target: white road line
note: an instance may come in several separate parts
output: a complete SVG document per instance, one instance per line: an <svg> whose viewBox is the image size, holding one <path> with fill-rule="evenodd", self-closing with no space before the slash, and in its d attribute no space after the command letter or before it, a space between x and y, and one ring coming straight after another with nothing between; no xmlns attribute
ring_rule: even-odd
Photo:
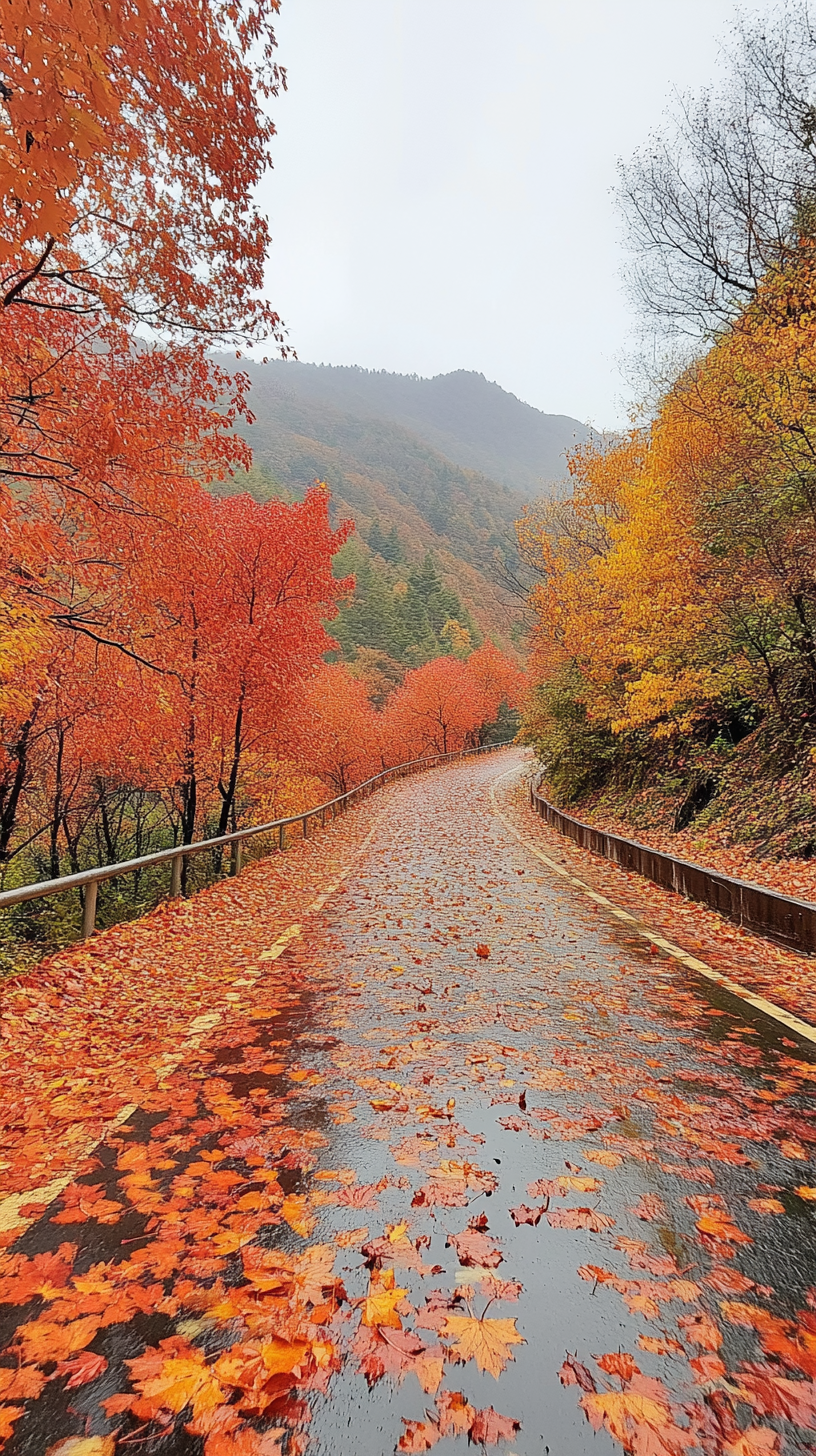
<svg viewBox="0 0 816 1456"><path fill-rule="evenodd" d="M816 1028L715 970L703 961L691 955L678 946L650 930L645 924L581 881L530 842L515 826L498 806L494 789L503 779L520 772L518 768L513 768L499 776L491 785L490 794L494 812L524 848L589 898L610 911L612 915L632 926L636 933L693 971L722 986L735 996L791 1030L807 1041L816 1044Z"/></svg>

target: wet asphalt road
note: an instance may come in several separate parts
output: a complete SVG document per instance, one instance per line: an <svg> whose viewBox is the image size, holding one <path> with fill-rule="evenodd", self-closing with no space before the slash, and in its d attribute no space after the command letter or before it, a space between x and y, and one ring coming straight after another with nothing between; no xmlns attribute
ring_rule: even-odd
<svg viewBox="0 0 816 1456"><path fill-rule="evenodd" d="M589 1368L604 1352L633 1351L644 1375L659 1377L681 1409L704 1404L706 1389L688 1360L701 1352L680 1322L703 1312L722 1335L717 1354L732 1373L744 1360L762 1358L754 1331L723 1316L722 1302L737 1298L792 1318L816 1280L816 1204L794 1190L816 1185L813 1051L667 958L568 886L526 851L493 811L490 789L501 774L506 795L524 760L512 751L405 782L371 804L373 835L353 875L268 974L264 1004L277 1010L253 1023L259 1054L248 1071L244 1040L232 1045L228 1024L174 1075L180 1120L190 1131L187 1163L207 1150L228 1148L226 1167L238 1167L245 1150L202 1119L203 1078L216 1077L225 1094L261 1116L285 1099L285 1119L301 1136L299 1157L279 1138L266 1159L315 1222L304 1236L285 1225L274 1234L290 1252L339 1239L336 1269L352 1301L367 1292L364 1246L402 1223L415 1254L396 1261L396 1278L416 1313L434 1291L459 1292L457 1310L484 1313L491 1276L503 1281L487 1317L514 1319L521 1338L499 1377L447 1358L441 1387L520 1422L520 1431L500 1448L524 1456L546 1451L563 1456L622 1449L604 1431L593 1433L578 1402L581 1390L563 1387L557 1374L568 1352ZM177 1423L164 1434L104 1416L99 1399L128 1388L125 1359L181 1328L212 1351L225 1345L217 1321L197 1326L184 1304L172 1314L147 1309L132 1321L100 1330L90 1348L109 1360L106 1375L73 1391L51 1381L19 1423L5 1450L38 1456L63 1436L121 1430L121 1451L199 1453L204 1441ZM347 1310L336 1329L345 1357L323 1392L310 1395L309 1453L377 1456L394 1451L408 1420L423 1421L435 1403L410 1366L371 1385L360 1371L359 1328ZM152 1225L141 1211L116 1222L54 1226L51 1210L26 1233L18 1248L28 1254L56 1248L67 1236L81 1247L73 1277L101 1262L121 1260ZM492 1268L460 1260L450 1240L482 1213L502 1260ZM444 1167L474 1168L459 1204L434 1201ZM162 1135L162 1115L136 1113L128 1145ZM100 1149L108 1197L122 1196L115 1149ZM683 1343L687 1354L653 1354L637 1344L641 1337ZM814 1436L785 1425L783 1451L810 1450ZM3 1309L5 1340L39 1305ZM726 1218L721 1236L697 1228L707 1209ZM515 1223L510 1208L545 1207L537 1223ZM427 1341L438 1337L414 1313L401 1322ZM443 1456L463 1448L465 1439L443 1436L433 1448ZM213 1276L206 1266L206 1230L195 1246L203 1283ZM552 1187L557 1178L596 1180L591 1190ZM550 1181L549 1196L527 1192L539 1180ZM618 1284L587 1275L588 1265L612 1275ZM337 1189L369 1189L344 1203ZM576 1228L560 1213L582 1209Z"/></svg>

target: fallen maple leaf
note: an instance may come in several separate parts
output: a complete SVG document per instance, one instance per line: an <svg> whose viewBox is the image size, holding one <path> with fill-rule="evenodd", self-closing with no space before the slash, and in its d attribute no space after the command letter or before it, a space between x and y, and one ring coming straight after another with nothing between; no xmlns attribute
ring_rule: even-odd
<svg viewBox="0 0 816 1456"><path fill-rule="evenodd" d="M750 1371L740 1375L740 1383L744 1396L760 1414L782 1417L809 1430L816 1430L816 1380L796 1381L768 1374L760 1367L753 1366Z"/></svg>
<svg viewBox="0 0 816 1456"><path fill-rule="evenodd" d="M489 1274L480 1283L480 1289L485 1298L500 1301L517 1301L523 1290L523 1285L516 1281L503 1280Z"/></svg>
<svg viewBox="0 0 816 1456"><path fill-rule="evenodd" d="M33 1321L19 1327L17 1337L25 1346L25 1358L34 1363L63 1360L85 1348L93 1340L101 1325L101 1316L89 1315L64 1325L44 1321Z"/></svg>
<svg viewBox="0 0 816 1456"><path fill-rule="evenodd" d="M779 1451L780 1433L767 1427L752 1427L742 1433L732 1442L726 1443L723 1448L723 1456L775 1456Z"/></svg>
<svg viewBox="0 0 816 1456"><path fill-rule="evenodd" d="M481 943L476 944L476 955L480 958L488 958L490 955L490 948L487 944Z"/></svg>
<svg viewBox="0 0 816 1456"><path fill-rule="evenodd" d="M510 1215L517 1227L525 1224L537 1226L546 1209L546 1205L533 1208L523 1204L509 1210Z"/></svg>
<svg viewBox="0 0 816 1456"><path fill-rule="evenodd" d="M335 1236L335 1241L340 1248L360 1247L367 1239L369 1232L368 1225L350 1230L345 1230L338 1232Z"/></svg>
<svg viewBox="0 0 816 1456"><path fill-rule="evenodd" d="M46 1376L34 1365L14 1367L0 1367L0 1397L3 1401L36 1398L41 1392L46 1382Z"/></svg>
<svg viewBox="0 0 816 1456"><path fill-rule="evenodd" d="M447 1437L456 1436L467 1433L470 1429L476 1411L468 1402L462 1392L441 1391L436 1399L436 1404L441 1434Z"/></svg>
<svg viewBox="0 0 816 1456"><path fill-rule="evenodd" d="M0 1405L0 1440L4 1441L10 1438L13 1434L13 1426L15 1421L24 1414L27 1409L23 1406Z"/></svg>
<svg viewBox="0 0 816 1456"><path fill-rule="evenodd" d="M492 1374L496 1379L502 1373L508 1361L514 1358L510 1349L511 1345L525 1343L523 1337L517 1332L515 1318L495 1319L488 1320L467 1316L456 1316L448 1315L442 1335L453 1341L453 1351L457 1359L465 1362L470 1359L475 1359L478 1369Z"/></svg>
<svg viewBox="0 0 816 1456"><path fill-rule="evenodd" d="M624 1159L618 1154L608 1150L601 1150L591 1149L584 1151L584 1157L589 1160L610 1169L614 1169L620 1166Z"/></svg>
<svg viewBox="0 0 816 1456"><path fill-rule="evenodd" d="M114 1456L116 1441L116 1435L100 1436L69 1437L61 1440L47 1449L45 1456Z"/></svg>
<svg viewBox="0 0 816 1456"><path fill-rule="evenodd" d="M107 1369L108 1361L104 1356L85 1350L78 1355L59 1363L55 1372L55 1377L69 1376L65 1388L71 1389L80 1387L94 1380Z"/></svg>
<svg viewBox="0 0 816 1456"><path fill-rule="evenodd" d="M576 1385L587 1393L595 1392L597 1388L594 1378L588 1368L568 1354L559 1371L559 1378L563 1386L567 1387Z"/></svg>
<svg viewBox="0 0 816 1456"><path fill-rule="evenodd" d="M360 1361L359 1367L370 1387L387 1374L399 1380L415 1368L417 1358L423 1356L426 1352L421 1340L413 1333L400 1328L376 1327L367 1327L361 1324L354 1337L353 1348Z"/></svg>
<svg viewBox="0 0 816 1456"><path fill-rule="evenodd" d="M722 1344L722 1335L718 1327L708 1314L703 1311L693 1314L681 1316L678 1320L678 1324L690 1342L700 1348L712 1351L719 1349Z"/></svg>
<svg viewBox="0 0 816 1456"><path fill-rule="evenodd" d="M587 1207L581 1207L572 1209L559 1209L547 1211L546 1217L551 1226L572 1229L587 1229L593 1232L599 1232L606 1228L612 1227L615 1223L614 1218Z"/></svg>
<svg viewBox="0 0 816 1456"><path fill-rule="evenodd" d="M437 1391L441 1383L444 1372L445 1352L441 1346L437 1345L424 1350L416 1355L413 1368L421 1387L425 1393L431 1394Z"/></svg>
<svg viewBox="0 0 816 1456"><path fill-rule="evenodd" d="M667 1218L667 1213L664 1201L658 1194L643 1194L632 1212L643 1221L650 1221Z"/></svg>
<svg viewBox="0 0 816 1456"><path fill-rule="evenodd" d="M374 1184L362 1185L355 1185L342 1189L336 1197L337 1204L358 1208L377 1206L377 1196L382 1190L382 1182Z"/></svg>
<svg viewBox="0 0 816 1456"><path fill-rule="evenodd" d="M798 1160L807 1161L809 1155L801 1142L796 1139L791 1138L789 1139L783 1139L780 1143L780 1150L785 1158L791 1160Z"/></svg>
<svg viewBox="0 0 816 1456"><path fill-rule="evenodd" d="M497 1444L501 1441L511 1440L520 1429L520 1422L508 1417L502 1416L492 1407L477 1411L473 1419L469 1433L469 1440L474 1443L491 1444Z"/></svg>
<svg viewBox="0 0 816 1456"><path fill-rule="evenodd" d="M597 1357L596 1362L600 1368L609 1374L617 1375L624 1383L630 1382L640 1371L632 1355L626 1352L614 1352Z"/></svg>
<svg viewBox="0 0 816 1456"><path fill-rule="evenodd" d="M704 1214L697 1221L696 1226L700 1233L716 1241L749 1244L753 1242L752 1238L743 1231L738 1228L724 1211L715 1209Z"/></svg>
<svg viewBox="0 0 816 1456"><path fill-rule="evenodd" d="M305 1238L313 1231L317 1221L316 1216L308 1211L308 1201L306 1195L289 1194L283 1201L280 1210L282 1216L294 1232Z"/></svg>
<svg viewBox="0 0 816 1456"><path fill-rule="evenodd" d="M504 1259L495 1239L477 1229L468 1229L457 1235L450 1235L448 1241L455 1250L460 1263L465 1267L495 1268Z"/></svg>
<svg viewBox="0 0 816 1456"><path fill-rule="evenodd" d="M132 1382L140 1394L133 1409L150 1419L165 1411L177 1414L190 1404L195 1417L225 1402L225 1393L214 1373L206 1366L204 1353L192 1346L187 1346L172 1338L158 1348L150 1348L142 1355L128 1360Z"/></svg>
<svg viewBox="0 0 816 1456"><path fill-rule="evenodd" d="M696 1444L696 1438L692 1433L677 1426L673 1419L669 1405L649 1395L631 1390L617 1392L613 1391L583 1395L581 1404L591 1424L597 1431L603 1426L626 1450L646 1453L650 1456L680 1456L687 1448ZM658 1386L659 1382L647 1382L652 1386Z"/></svg>
<svg viewBox="0 0 816 1456"><path fill-rule="evenodd" d="M283 1456L283 1441L287 1434L287 1429L280 1427L267 1430L261 1433L248 1426L233 1431L217 1432L208 1436L204 1448L204 1456Z"/></svg>
<svg viewBox="0 0 816 1456"><path fill-rule="evenodd" d="M407 1289L395 1288L395 1277L393 1268L380 1272L376 1279L372 1276L368 1294L363 1301L362 1324L371 1327L384 1326L402 1330L402 1322L395 1308L407 1294Z"/></svg>
<svg viewBox="0 0 816 1456"><path fill-rule="evenodd" d="M707 1385L721 1381L726 1374L726 1365L719 1356L710 1353L706 1353L692 1358L689 1362L690 1366L694 1373L696 1384Z"/></svg>
<svg viewBox="0 0 816 1456"><path fill-rule="evenodd" d="M675 1354L683 1356L685 1352L683 1345L678 1341L670 1337L662 1338L644 1335L638 1335L637 1343L642 1350L660 1356L665 1356Z"/></svg>
<svg viewBox="0 0 816 1456"><path fill-rule="evenodd" d="M429 1450L441 1439L441 1433L439 1427L436 1423L411 1420L402 1417L403 1424L406 1428L398 1442L398 1450L411 1453L421 1453Z"/></svg>

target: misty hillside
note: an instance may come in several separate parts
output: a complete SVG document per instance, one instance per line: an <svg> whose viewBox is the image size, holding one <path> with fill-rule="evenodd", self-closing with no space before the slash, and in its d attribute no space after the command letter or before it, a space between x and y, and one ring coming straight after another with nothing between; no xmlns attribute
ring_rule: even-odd
<svg viewBox="0 0 816 1456"><path fill-rule="evenodd" d="M267 409L280 410L286 401L294 405L325 407L361 419L378 419L400 424L455 464L488 477L529 498L551 494L554 485L563 483L567 473L565 453L588 437L588 426L568 416L544 414L475 372L462 370L430 379L343 366L326 366L276 360L262 366L250 365L253 382L253 406L262 428Z"/></svg>
<svg viewBox="0 0 816 1456"><path fill-rule="evenodd" d="M525 498L517 492L452 462L404 427L388 420L342 412L321 401L297 397L278 388L275 372L269 366L251 365L252 385L249 401L256 423L240 427L253 449L254 463L251 473L219 488L223 494L247 489L260 500L275 494L298 498L315 479L326 481L332 492L332 520L354 519L360 546L391 589L432 553L446 589L454 592L481 632L504 644L515 641L520 624L519 604L502 582L501 559L516 562L515 522L524 510ZM360 577L359 560L347 568Z"/></svg>
<svg viewBox="0 0 816 1456"><path fill-rule="evenodd" d="M219 362L250 375L249 403L255 422L240 429L252 447L255 464L249 479L238 479L230 489L249 489L260 498L274 492L298 497L317 478L330 485L333 521L354 518L362 556L347 568L358 577L358 600L347 627L360 630L360 645L385 647L372 637L371 620L400 581L408 585L430 551L446 591L453 593L476 630L505 645L521 642L523 606L507 582L519 569L514 525L531 497L563 491L566 469L565 452L589 434L577 420L541 414L477 374L463 371L429 380L344 367L315 366L280 360L265 364L221 358ZM392 623L395 644L403 629Z"/></svg>
<svg viewBox="0 0 816 1456"><path fill-rule="evenodd" d="M497 547L503 547L514 538L513 528L525 505L522 494L450 460L412 431L391 420L343 411L319 399L299 395L279 386L279 376L268 366L253 366L250 401L256 424L240 428L252 447L256 464L294 494L317 478L328 481L337 507L354 516L363 535L375 517L388 526L397 524L408 542L413 539L418 550L443 538L453 552L474 563L483 563ZM430 543L429 531L437 540Z"/></svg>

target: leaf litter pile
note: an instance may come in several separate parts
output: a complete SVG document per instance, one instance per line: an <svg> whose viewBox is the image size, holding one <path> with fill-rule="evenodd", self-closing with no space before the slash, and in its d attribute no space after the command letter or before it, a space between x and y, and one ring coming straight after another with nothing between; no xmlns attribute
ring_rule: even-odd
<svg viewBox="0 0 816 1456"><path fill-rule="evenodd" d="M3 1190L17 1214L0 1259L2 1437L7 1454L281 1456L499 1449L513 1456L597 1449L651 1456L759 1456L813 1450L816 1438L816 1130L810 1109L816 1070L806 1048L740 1012L575 894L520 847L490 810L489 783L518 758L507 754L400 785L312 843L186 905L105 935L9 990L5 1028ZM349 864L355 838L373 826L372 844L319 916L306 917L308 901ZM297 913L305 929L278 961L261 960L265 949ZM35 1199L60 1170L58 1197Z"/></svg>

